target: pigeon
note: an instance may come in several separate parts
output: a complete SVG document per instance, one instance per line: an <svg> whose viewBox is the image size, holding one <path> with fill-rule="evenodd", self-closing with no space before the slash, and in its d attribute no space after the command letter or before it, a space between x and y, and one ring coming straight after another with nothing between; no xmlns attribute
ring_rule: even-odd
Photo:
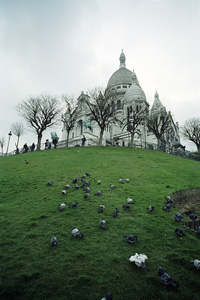
<svg viewBox="0 0 200 300"><path fill-rule="evenodd" d="M66 193L66 191L64 190L62 190L62 194L65 195Z"/></svg>
<svg viewBox="0 0 200 300"><path fill-rule="evenodd" d="M100 213L104 211L105 207L105 205L101 204L99 207L98 212Z"/></svg>
<svg viewBox="0 0 200 300"><path fill-rule="evenodd" d="M85 193L89 193L91 189L92 188L88 187L83 190L87 192Z"/></svg>
<svg viewBox="0 0 200 300"><path fill-rule="evenodd" d="M99 186L101 184L101 180L99 180L97 182Z"/></svg>
<svg viewBox="0 0 200 300"><path fill-rule="evenodd" d="M71 232L74 237L75 238L79 237L83 237L83 235L77 228L73 227L72 226Z"/></svg>
<svg viewBox="0 0 200 300"><path fill-rule="evenodd" d="M51 243L52 247L54 247L58 244L58 240L57 240L56 236L52 236L51 239Z"/></svg>
<svg viewBox="0 0 200 300"><path fill-rule="evenodd" d="M198 215L196 214L191 214L188 216L192 221L193 219L193 221L197 219Z"/></svg>
<svg viewBox="0 0 200 300"><path fill-rule="evenodd" d="M90 181L86 181L88 182L85 182L85 185L89 186L90 185Z"/></svg>
<svg viewBox="0 0 200 300"><path fill-rule="evenodd" d="M181 229L177 228L176 227L175 232L178 236L183 236L185 233L185 231Z"/></svg>
<svg viewBox="0 0 200 300"><path fill-rule="evenodd" d="M200 225L197 230L197 234L200 238Z"/></svg>
<svg viewBox="0 0 200 300"><path fill-rule="evenodd" d="M172 200L170 196L168 196L164 199L166 199L166 203L172 203Z"/></svg>
<svg viewBox="0 0 200 300"><path fill-rule="evenodd" d="M70 185L68 184L63 188L68 189L70 188Z"/></svg>
<svg viewBox="0 0 200 300"><path fill-rule="evenodd" d="M124 182L120 177L119 182L119 183L124 184Z"/></svg>
<svg viewBox="0 0 200 300"><path fill-rule="evenodd" d="M76 182L75 187L76 190L77 188L78 190L79 186Z"/></svg>
<svg viewBox="0 0 200 300"><path fill-rule="evenodd" d="M69 208L74 208L78 207L78 202L76 202L70 205L69 204Z"/></svg>
<svg viewBox="0 0 200 300"><path fill-rule="evenodd" d="M117 187L112 184L109 185L111 189L113 189Z"/></svg>
<svg viewBox="0 0 200 300"><path fill-rule="evenodd" d="M194 259L196 260L191 260L190 263L191 263L195 266L198 271L200 271L200 260Z"/></svg>
<svg viewBox="0 0 200 300"><path fill-rule="evenodd" d="M131 262L135 262L135 264L139 267L143 267L141 268L146 269L145 260L149 258L144 254L141 254L135 253L135 255L130 257L129 260Z"/></svg>
<svg viewBox="0 0 200 300"><path fill-rule="evenodd" d="M51 181L47 183L46 186L52 186L53 185L53 181Z"/></svg>
<svg viewBox="0 0 200 300"><path fill-rule="evenodd" d="M86 176L90 176L90 175L87 171L85 174Z"/></svg>
<svg viewBox="0 0 200 300"><path fill-rule="evenodd" d="M64 210L66 206L66 202L64 202L60 205L59 209L60 211Z"/></svg>
<svg viewBox="0 0 200 300"><path fill-rule="evenodd" d="M152 212L154 210L154 206L148 206L147 208L149 212Z"/></svg>
<svg viewBox="0 0 200 300"><path fill-rule="evenodd" d="M130 198L127 198L127 203L131 204L135 202L136 201Z"/></svg>
<svg viewBox="0 0 200 300"><path fill-rule="evenodd" d="M106 229L106 222L103 218L101 221L100 219L100 226L104 229Z"/></svg>
<svg viewBox="0 0 200 300"><path fill-rule="evenodd" d="M164 285L166 288L166 286L170 286L170 285L174 287L178 287L180 285L170 277L168 273L167 275L166 271L165 273L162 267L159 267L159 277L161 281Z"/></svg>
<svg viewBox="0 0 200 300"><path fill-rule="evenodd" d="M124 204L123 205L124 210L128 211L129 210L132 208L130 205Z"/></svg>
<svg viewBox="0 0 200 300"><path fill-rule="evenodd" d="M25 164L28 164L28 162L29 161L25 160Z"/></svg>
<svg viewBox="0 0 200 300"><path fill-rule="evenodd" d="M175 214L175 221L179 221L183 219L184 217L185 216L181 213L177 212Z"/></svg>
<svg viewBox="0 0 200 300"><path fill-rule="evenodd" d="M126 178L125 180L128 184L130 182L129 179L130 178Z"/></svg>
<svg viewBox="0 0 200 300"><path fill-rule="evenodd" d="M167 203L169 204L165 204L167 205L163 207L163 209L168 211L169 213L171 211L172 207L172 203Z"/></svg>
<svg viewBox="0 0 200 300"><path fill-rule="evenodd" d="M111 292L107 294L107 296L102 298L101 300L112 300L112 293Z"/></svg>
<svg viewBox="0 0 200 300"><path fill-rule="evenodd" d="M119 211L116 207L113 212L113 217L116 217L118 215Z"/></svg>
<svg viewBox="0 0 200 300"><path fill-rule="evenodd" d="M75 184L76 184L78 180L77 179L76 177L75 179L71 181Z"/></svg>
<svg viewBox="0 0 200 300"><path fill-rule="evenodd" d="M129 243L134 244L138 239L136 235L130 235L126 236L123 236L123 238L127 239Z"/></svg>
<svg viewBox="0 0 200 300"><path fill-rule="evenodd" d="M89 198L89 193L87 193L84 195L84 199Z"/></svg>
<svg viewBox="0 0 200 300"><path fill-rule="evenodd" d="M96 192L95 195L96 196L98 196L102 194L102 191L100 190Z"/></svg>

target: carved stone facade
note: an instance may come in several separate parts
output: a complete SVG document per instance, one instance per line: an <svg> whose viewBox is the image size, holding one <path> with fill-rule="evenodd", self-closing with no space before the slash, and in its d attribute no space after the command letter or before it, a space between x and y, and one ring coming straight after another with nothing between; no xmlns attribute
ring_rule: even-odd
<svg viewBox="0 0 200 300"><path fill-rule="evenodd" d="M131 112L131 111L136 109L140 110L141 109L145 110L147 114L151 113L162 114L167 112L160 100L156 90L154 102L151 109L150 109L144 92L141 87L134 71L132 72L126 68L126 59L123 50L119 58L120 62L119 69L113 73L109 80L105 91L106 97L110 103L114 102L117 107L117 117L121 120L126 119L127 111ZM91 115L85 100L90 96L82 92L78 99L78 103L81 113L80 117L71 133L70 132L69 146L74 146L81 145L82 136L85 135L86 139L86 145L98 145L100 133L100 129L97 123L93 121L90 122ZM127 131L127 127L125 127L114 124L107 127L103 137L103 145L115 145L115 140L118 136L118 146L130 146L130 132ZM137 147L156 149L157 145L157 139L153 133L147 130L146 121L144 120L139 126L137 132L134 136L133 145ZM176 142L180 142L178 122L176 124L171 116L171 127L164 135L161 141L161 145L166 151L171 148ZM64 127L63 129L63 135L62 139L65 140L67 135Z"/></svg>

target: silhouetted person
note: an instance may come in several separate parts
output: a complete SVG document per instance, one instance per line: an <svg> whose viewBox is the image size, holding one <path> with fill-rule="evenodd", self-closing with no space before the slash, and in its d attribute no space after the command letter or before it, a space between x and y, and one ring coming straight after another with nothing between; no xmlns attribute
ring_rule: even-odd
<svg viewBox="0 0 200 300"><path fill-rule="evenodd" d="M29 149L27 145L27 143L25 143L24 146L24 153L27 153Z"/></svg>
<svg viewBox="0 0 200 300"><path fill-rule="evenodd" d="M84 148L86 140L85 135L83 135L82 141L82 145Z"/></svg>
<svg viewBox="0 0 200 300"><path fill-rule="evenodd" d="M35 148L35 144L33 143L30 148L32 152L33 152Z"/></svg>

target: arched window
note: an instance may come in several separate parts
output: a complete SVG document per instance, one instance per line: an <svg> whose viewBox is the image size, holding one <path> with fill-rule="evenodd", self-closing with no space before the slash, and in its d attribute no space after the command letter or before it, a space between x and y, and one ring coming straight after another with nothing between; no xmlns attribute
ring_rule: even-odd
<svg viewBox="0 0 200 300"><path fill-rule="evenodd" d="M119 100L117 100L117 110L120 110L121 108L121 101Z"/></svg>
<svg viewBox="0 0 200 300"><path fill-rule="evenodd" d="M83 134L83 122L84 121L80 120L78 122L78 133L79 135Z"/></svg>

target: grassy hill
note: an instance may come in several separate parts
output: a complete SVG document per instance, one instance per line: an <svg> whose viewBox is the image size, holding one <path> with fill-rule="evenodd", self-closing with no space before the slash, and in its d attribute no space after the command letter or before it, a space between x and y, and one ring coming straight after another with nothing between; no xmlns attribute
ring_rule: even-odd
<svg viewBox="0 0 200 300"><path fill-rule="evenodd" d="M199 187L200 183L200 163L156 151L132 148L96 147L82 148L57 149L0 158L0 197L1 243L1 299L18 300L38 299L81 300L99 300L109 292L113 292L113 300L191 299L200 299L200 273L189 263L191 259L200 259L200 240L197 235L174 220L175 209L170 213L162 209L165 203L165 197L178 190ZM84 199L84 193L82 189L75 190L72 180L86 173L90 173L90 177L85 178L90 181L91 190L89 199ZM164 289L158 277L158 269L159 265L181 285L178 289L168 288ZM149 257L146 262L147 270L139 269L135 264L129 262L129 258L136 253L145 253ZM74 239L71 233L71 227L77 227L84 235L84 239ZM135 202L130 211L124 211L122 207L128 197L133 198ZM131 234L138 235L138 241L133 245L129 244L122 236ZM182 238L176 236L174 232L176 226L183 229L187 232ZM55 249L50 246L51 235L57 236L58 244ZM107 221L107 229L103 230L99 224L102 217ZM71 187L64 196L61 192L66 184L70 183ZM67 202L67 208L63 211L57 210L63 201ZM98 207L102 202L105 206L104 213L98 214ZM120 184L117 179L130 178L130 183ZM77 201L80 205L75 209L69 208L69 205ZM113 219L113 211L116 206L119 210L119 215ZM146 209L148 205L153 205L155 209L151 214ZM103 191L101 196L94 195L99 189ZM53 181L53 186L45 186L48 181ZM112 182L117 188L112 190L109 186ZM96 184L98 179L102 181L101 185ZM25 165L25 158L29 163Z"/></svg>

